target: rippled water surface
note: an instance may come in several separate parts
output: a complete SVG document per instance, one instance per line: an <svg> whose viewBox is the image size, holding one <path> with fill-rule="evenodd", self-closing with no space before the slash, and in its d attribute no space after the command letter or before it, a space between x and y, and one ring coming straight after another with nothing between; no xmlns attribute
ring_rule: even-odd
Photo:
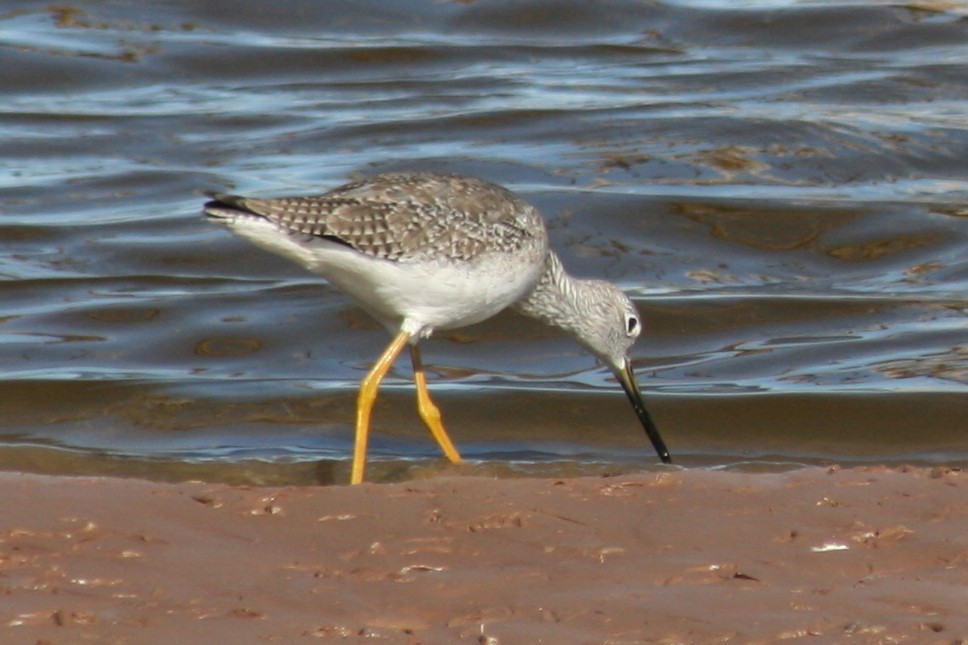
<svg viewBox="0 0 968 645"><path fill-rule="evenodd" d="M264 195L321 192L353 177L404 168L468 173L504 183L544 212L555 247L572 273L615 280L633 297L647 323L633 356L649 405L679 464L772 469L800 463L921 462L964 464L968 459L968 73L968 3L958 2L679 1L395 2L227 1L46 3L12 1L0 9L0 469L264 482L345 480L357 383L388 340L387 334L324 281L202 220L203 191L225 190ZM423 348L435 395L457 444L481 473L571 474L655 467L653 452L613 378L570 340L514 313L470 328L438 335ZM376 479L445 469L415 412L408 360L389 377L376 409L371 455Z"/></svg>

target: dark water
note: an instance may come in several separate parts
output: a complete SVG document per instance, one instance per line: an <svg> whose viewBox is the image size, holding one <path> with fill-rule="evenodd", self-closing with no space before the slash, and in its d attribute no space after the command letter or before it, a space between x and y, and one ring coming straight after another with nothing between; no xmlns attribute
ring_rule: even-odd
<svg viewBox="0 0 968 645"><path fill-rule="evenodd" d="M51 3L6 1L0 9L0 469L268 482L345 480L356 385L389 338L343 296L296 267L201 219L202 190L267 194L320 192L359 174L414 168L469 173L500 182L523 194L546 214L555 247L572 273L615 280L633 296L648 324L634 354L640 381L674 457L685 466L772 468L805 463L968 463L968 72L968 6L963 2L550 2L239 1ZM562 475L654 467L654 456L615 382L571 341L516 315L504 314L485 324L437 337L424 346L436 397L457 444L480 472ZM437 451L415 414L407 360L387 382L375 414L372 477L389 478L442 468Z"/></svg>

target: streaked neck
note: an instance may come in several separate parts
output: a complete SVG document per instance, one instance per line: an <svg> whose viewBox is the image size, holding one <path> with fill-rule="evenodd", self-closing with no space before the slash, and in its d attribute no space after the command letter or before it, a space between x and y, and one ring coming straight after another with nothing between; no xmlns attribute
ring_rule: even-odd
<svg viewBox="0 0 968 645"><path fill-rule="evenodd" d="M518 311L553 326L561 328L574 335L577 331L571 321L576 321L579 316L576 305L577 280L568 275L555 253L549 252L545 260L545 270L531 293L515 305Z"/></svg>

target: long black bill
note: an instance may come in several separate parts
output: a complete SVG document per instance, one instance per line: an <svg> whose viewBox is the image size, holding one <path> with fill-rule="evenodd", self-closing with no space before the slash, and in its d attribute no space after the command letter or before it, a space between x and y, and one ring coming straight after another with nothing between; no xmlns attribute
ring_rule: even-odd
<svg viewBox="0 0 968 645"><path fill-rule="evenodd" d="M616 374L633 407L657 453L663 463L671 463L671 458L668 450L659 432L650 415L646 409L633 372L631 361L626 360L623 367L614 369Z"/></svg>

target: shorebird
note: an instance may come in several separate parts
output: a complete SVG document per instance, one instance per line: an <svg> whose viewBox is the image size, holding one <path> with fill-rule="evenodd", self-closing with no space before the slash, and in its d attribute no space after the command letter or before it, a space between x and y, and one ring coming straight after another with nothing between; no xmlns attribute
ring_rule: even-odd
<svg viewBox="0 0 968 645"><path fill-rule="evenodd" d="M261 198L214 193L203 213L259 246L297 262L346 293L390 332L393 339L361 382L357 403L351 484L363 482L371 413L380 383L405 347L410 349L419 413L448 460L458 464L462 459L443 427L440 411L430 398L418 343L437 329L457 328L482 321L511 306L526 315L566 331L614 372L662 462L670 463L669 451L644 405L628 354L642 327L638 312L627 296L612 283L571 277L550 247L544 222L538 210L505 188L473 177L429 173L383 174L348 184L321 195Z"/></svg>

